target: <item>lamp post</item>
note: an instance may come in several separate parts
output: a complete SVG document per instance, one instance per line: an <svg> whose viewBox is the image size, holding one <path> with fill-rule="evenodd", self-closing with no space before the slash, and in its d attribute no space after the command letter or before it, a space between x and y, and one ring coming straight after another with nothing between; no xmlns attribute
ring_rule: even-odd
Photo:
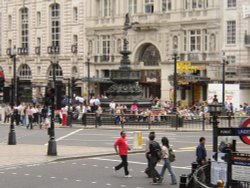
<svg viewBox="0 0 250 188"><path fill-rule="evenodd" d="M213 130L213 157L217 162L217 154L218 138L217 131L219 122L218 121L218 116L221 112L223 107L223 104L221 104L218 102L217 95L215 95L213 101L213 102L208 105L210 114L212 116Z"/></svg>
<svg viewBox="0 0 250 188"><path fill-rule="evenodd" d="M56 104L55 104L57 100L56 100L57 95L56 78L56 68L58 64L58 56L54 54L53 54L51 62L53 73L53 84L54 94L51 95L52 99L51 97L51 127L49 129L49 137L48 146L47 155L52 156L56 156L57 154L57 149L55 137L55 108Z"/></svg>
<svg viewBox="0 0 250 188"><path fill-rule="evenodd" d="M173 99L173 112L176 113L177 111L177 89L178 85L177 80L177 60L178 56L177 51L175 48L173 55L174 65L174 78L173 76L174 84L173 82L174 87L174 91L173 96L174 94Z"/></svg>
<svg viewBox="0 0 250 188"><path fill-rule="evenodd" d="M87 60L88 76L88 100L90 100L90 57L88 57Z"/></svg>
<svg viewBox="0 0 250 188"><path fill-rule="evenodd" d="M13 58L13 77L12 90L11 103L12 111L11 115L10 130L8 140L8 145L16 145L16 136L14 123L14 119L15 113L14 114L15 109L14 108L17 101L17 94L16 96L17 90L16 73L16 57L17 53L16 51L16 47L15 45L13 49L9 49L8 48L7 53L12 60Z"/></svg>
<svg viewBox="0 0 250 188"><path fill-rule="evenodd" d="M227 62L224 55L225 55L223 52L222 63L222 102L224 109L225 107L225 65L228 64L228 60Z"/></svg>

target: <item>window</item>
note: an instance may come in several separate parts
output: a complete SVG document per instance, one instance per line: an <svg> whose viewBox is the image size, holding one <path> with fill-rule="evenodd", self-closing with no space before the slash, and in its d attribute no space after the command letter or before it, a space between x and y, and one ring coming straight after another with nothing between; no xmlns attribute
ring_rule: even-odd
<svg viewBox="0 0 250 188"><path fill-rule="evenodd" d="M153 13L154 11L154 0L145 0L145 13Z"/></svg>
<svg viewBox="0 0 250 188"><path fill-rule="evenodd" d="M8 28L11 29L12 27L12 16L10 14L8 17Z"/></svg>
<svg viewBox="0 0 250 188"><path fill-rule="evenodd" d="M23 8L20 10L21 18L21 48L28 49L28 37L29 33L28 22L28 8Z"/></svg>
<svg viewBox="0 0 250 188"><path fill-rule="evenodd" d="M55 47L60 47L60 5L58 4L53 4L51 7L51 38L52 46Z"/></svg>
<svg viewBox="0 0 250 188"><path fill-rule="evenodd" d="M227 0L227 7L229 8L236 7L236 0Z"/></svg>
<svg viewBox="0 0 250 188"><path fill-rule="evenodd" d="M109 55L110 53L110 36L109 35L105 35L103 36L102 37L102 55Z"/></svg>
<svg viewBox="0 0 250 188"><path fill-rule="evenodd" d="M103 16L106 17L111 16L111 0L104 0L103 12Z"/></svg>
<svg viewBox="0 0 250 188"><path fill-rule="evenodd" d="M78 22L78 9L79 8L75 7L73 9L73 22Z"/></svg>
<svg viewBox="0 0 250 188"><path fill-rule="evenodd" d="M166 12L171 10L171 0L162 0L162 12Z"/></svg>
<svg viewBox="0 0 250 188"><path fill-rule="evenodd" d="M161 61L159 50L153 45L151 44L147 44L141 52L139 59L139 61L140 61L144 62L144 66L159 66L159 64Z"/></svg>
<svg viewBox="0 0 250 188"><path fill-rule="evenodd" d="M207 0L192 0L192 9L199 9L207 7Z"/></svg>
<svg viewBox="0 0 250 188"><path fill-rule="evenodd" d="M205 29L203 30L204 40L204 51L208 51L208 37L207 30Z"/></svg>
<svg viewBox="0 0 250 188"><path fill-rule="evenodd" d="M32 77L31 69L30 68L27 64L23 64L20 69L19 74L20 79L25 80L30 80Z"/></svg>
<svg viewBox="0 0 250 188"><path fill-rule="evenodd" d="M236 62L236 56L227 56L227 58L226 58L229 64L235 64Z"/></svg>
<svg viewBox="0 0 250 188"><path fill-rule="evenodd" d="M37 12L37 26L40 26L41 24L41 12Z"/></svg>
<svg viewBox="0 0 250 188"><path fill-rule="evenodd" d="M56 78L62 78L63 76L63 72L61 66L58 64L56 64L55 67L55 72ZM52 80L53 74L53 65L50 66L49 74L49 78L51 78Z"/></svg>
<svg viewBox="0 0 250 188"><path fill-rule="evenodd" d="M185 52L186 50L187 52L187 33L188 32L184 31L184 48L183 46Z"/></svg>
<svg viewBox="0 0 250 188"><path fill-rule="evenodd" d="M227 44L235 44L236 42L236 21L228 21L227 24Z"/></svg>
<svg viewBox="0 0 250 188"><path fill-rule="evenodd" d="M134 14L137 13L137 0L129 0L129 6L128 4L129 12L130 14Z"/></svg>
<svg viewBox="0 0 250 188"><path fill-rule="evenodd" d="M200 51L201 49L201 31L199 30L191 30L190 33L190 51Z"/></svg>

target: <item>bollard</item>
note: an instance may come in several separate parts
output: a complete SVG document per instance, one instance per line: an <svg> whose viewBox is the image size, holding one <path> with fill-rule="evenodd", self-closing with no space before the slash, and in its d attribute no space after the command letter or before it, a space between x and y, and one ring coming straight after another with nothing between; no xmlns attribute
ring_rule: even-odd
<svg viewBox="0 0 250 188"><path fill-rule="evenodd" d="M196 162L194 162L190 165L192 165L192 175L194 173L198 166L198 163Z"/></svg>
<svg viewBox="0 0 250 188"><path fill-rule="evenodd" d="M140 131L136 131L135 133L134 131L133 138L133 149L143 149L143 143L142 132Z"/></svg>
<svg viewBox="0 0 250 188"><path fill-rule="evenodd" d="M180 177L180 179L179 188L186 188L186 184L187 182L188 176L184 174L183 173Z"/></svg>
<svg viewBox="0 0 250 188"><path fill-rule="evenodd" d="M222 180L218 180L217 183L217 188L224 188L224 181Z"/></svg>

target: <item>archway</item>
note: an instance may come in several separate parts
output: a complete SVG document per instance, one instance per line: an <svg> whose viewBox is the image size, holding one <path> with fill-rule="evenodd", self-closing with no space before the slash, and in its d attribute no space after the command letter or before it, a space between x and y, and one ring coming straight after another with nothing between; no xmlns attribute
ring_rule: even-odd
<svg viewBox="0 0 250 188"><path fill-rule="evenodd" d="M160 53L158 49L157 50L156 46L150 43L145 43L147 44L143 44L139 49L139 54L138 58L139 62L143 62L144 64L144 66L159 66L159 64L161 61Z"/></svg>
<svg viewBox="0 0 250 188"><path fill-rule="evenodd" d="M135 56L135 62L139 62L142 63L141 72L141 78L139 82L139 83L142 87L143 91L143 96L146 98L153 98L157 97L160 98L161 96L161 69L159 65L160 65L161 59L160 53L158 49L154 44L150 43L144 43L138 48L136 53Z"/></svg>

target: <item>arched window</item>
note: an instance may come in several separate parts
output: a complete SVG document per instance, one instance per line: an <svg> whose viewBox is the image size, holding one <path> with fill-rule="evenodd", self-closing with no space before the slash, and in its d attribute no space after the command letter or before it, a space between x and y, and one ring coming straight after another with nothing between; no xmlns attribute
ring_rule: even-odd
<svg viewBox="0 0 250 188"><path fill-rule="evenodd" d="M151 44L147 44L142 50L140 58L140 61L144 62L144 66L158 66L160 61L161 61L160 56L160 54L158 50L155 46Z"/></svg>
<svg viewBox="0 0 250 188"><path fill-rule="evenodd" d="M175 36L173 38L173 49L178 49L178 38L179 37Z"/></svg>
<svg viewBox="0 0 250 188"><path fill-rule="evenodd" d="M55 47L60 47L60 5L56 3L55 3L51 5L51 38L52 46Z"/></svg>
<svg viewBox="0 0 250 188"><path fill-rule="evenodd" d="M23 64L23 66L22 64L19 70L19 76L20 80L31 80L32 78L32 73L30 68L27 64Z"/></svg>
<svg viewBox="0 0 250 188"><path fill-rule="evenodd" d="M21 47L25 49L28 49L28 40L29 32L28 17L28 8L25 7L20 10L21 26L20 24L21 28L20 30L21 32Z"/></svg>
<svg viewBox="0 0 250 188"><path fill-rule="evenodd" d="M216 50L216 37L214 33L210 35L210 51L213 52Z"/></svg>
<svg viewBox="0 0 250 188"><path fill-rule="evenodd" d="M55 66L55 70L56 80L62 80L63 78L63 73L62 69L59 64L56 64ZM51 65L49 69L49 79L53 79L53 66Z"/></svg>
<svg viewBox="0 0 250 188"><path fill-rule="evenodd" d="M72 69L72 77L78 77L78 71L77 67L74 66Z"/></svg>

